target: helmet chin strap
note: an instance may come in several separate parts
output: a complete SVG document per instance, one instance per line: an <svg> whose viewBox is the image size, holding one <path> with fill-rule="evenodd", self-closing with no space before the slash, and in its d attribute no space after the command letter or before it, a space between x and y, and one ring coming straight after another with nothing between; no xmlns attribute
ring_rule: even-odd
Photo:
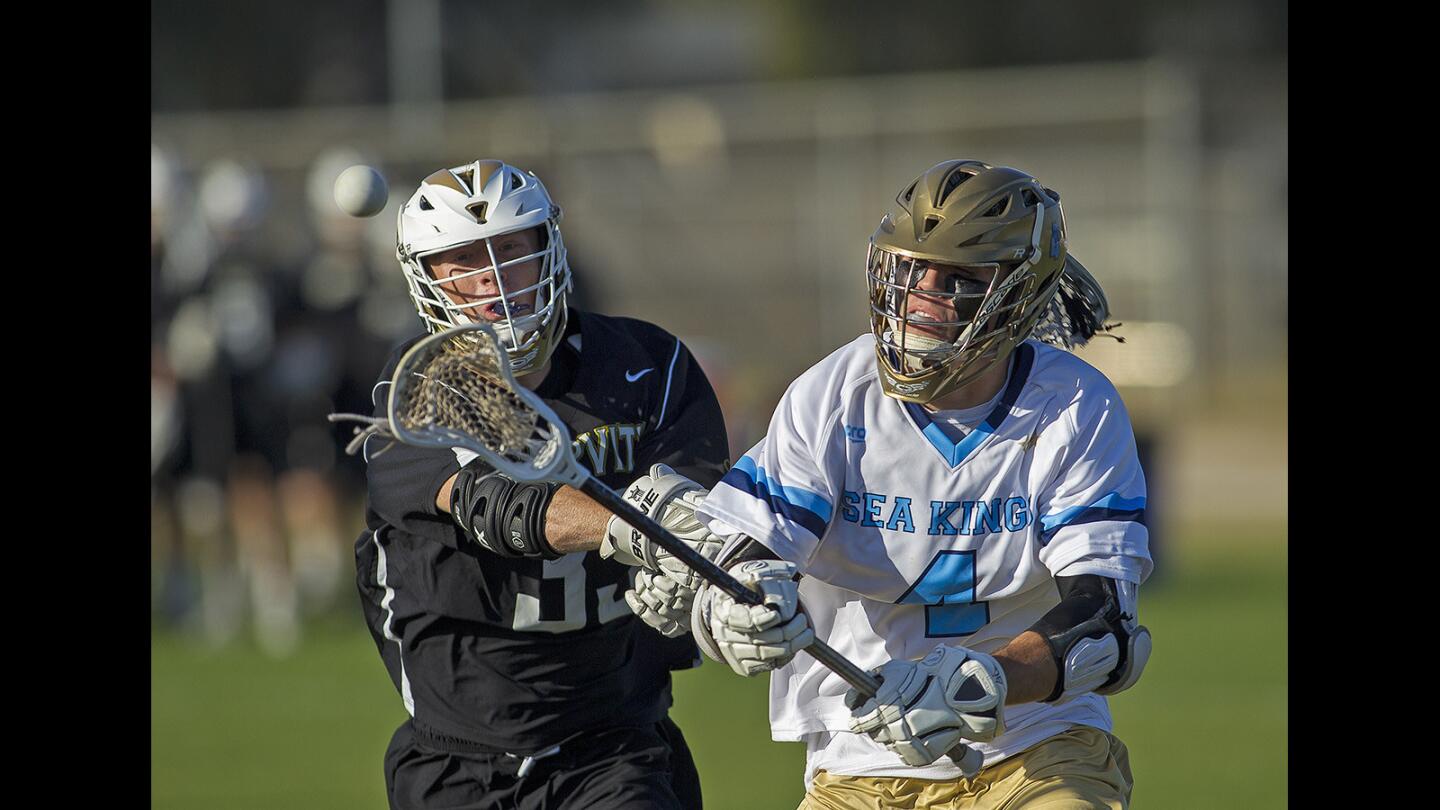
<svg viewBox="0 0 1440 810"><path fill-rule="evenodd" d="M953 343L921 335L907 334L905 338L905 349L910 349L928 352L943 349L954 349ZM924 357L912 354L908 351L901 351L901 364L904 371L909 374L913 374L928 370L931 366L927 366Z"/></svg>
<svg viewBox="0 0 1440 810"><path fill-rule="evenodd" d="M972 333L974 326L973 322L964 327L954 341L947 341L907 331L904 349L922 352L934 352L941 349L953 351L964 345ZM909 374L915 374L933 369L934 365L926 365L925 356L918 356L908 351L900 352L900 365L903 372ZM900 333L892 326L892 338Z"/></svg>

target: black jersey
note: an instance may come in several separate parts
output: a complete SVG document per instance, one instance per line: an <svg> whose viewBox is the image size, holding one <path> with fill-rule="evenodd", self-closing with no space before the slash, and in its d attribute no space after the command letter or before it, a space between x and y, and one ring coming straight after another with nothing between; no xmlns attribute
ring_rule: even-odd
<svg viewBox="0 0 1440 810"><path fill-rule="evenodd" d="M670 707L670 670L695 666L699 654L689 636L667 639L635 617L623 600L631 570L594 552L572 553L555 560L502 558L478 546L435 503L436 493L462 463L479 464L469 452L419 448L371 439L366 448L368 485L367 528L356 543L358 583L366 619L390 674L418 728L499 751L530 754L586 729L657 722ZM620 491L656 463L665 463L709 489L728 468L728 445L721 412L711 386L684 344L664 330L641 321L571 310L564 339L552 356L552 369L536 392L570 428L575 455L603 484ZM392 353L381 379L388 380L403 352L420 339L418 335ZM381 382L374 394L382 414L387 383Z"/></svg>

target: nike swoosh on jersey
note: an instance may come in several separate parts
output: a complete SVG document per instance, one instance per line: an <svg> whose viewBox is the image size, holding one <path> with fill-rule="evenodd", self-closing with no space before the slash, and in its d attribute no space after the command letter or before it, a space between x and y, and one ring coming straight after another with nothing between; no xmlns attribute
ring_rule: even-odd
<svg viewBox="0 0 1440 810"><path fill-rule="evenodd" d="M642 370L632 375L628 370L625 372L625 376L628 382L634 382L638 380L646 374L654 370L654 368L650 367Z"/></svg>

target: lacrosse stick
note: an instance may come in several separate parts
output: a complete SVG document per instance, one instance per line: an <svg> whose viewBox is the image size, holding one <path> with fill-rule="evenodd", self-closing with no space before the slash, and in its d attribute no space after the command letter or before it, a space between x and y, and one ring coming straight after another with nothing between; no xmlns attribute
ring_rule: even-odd
<svg viewBox="0 0 1440 810"><path fill-rule="evenodd" d="M346 450L353 454L370 436L422 447L471 450L492 467L517 482L550 482L570 485L620 517L716 587L744 605L761 606L762 598L589 474L573 455L568 429L537 395L515 382L506 354L493 330L486 324L469 324L424 338L403 355L394 372L384 418L350 414L329 414L330 422L357 421L367 425ZM817 638L803 649L869 699L876 694L881 682ZM984 757L976 750L960 744L949 753L968 778L977 774Z"/></svg>

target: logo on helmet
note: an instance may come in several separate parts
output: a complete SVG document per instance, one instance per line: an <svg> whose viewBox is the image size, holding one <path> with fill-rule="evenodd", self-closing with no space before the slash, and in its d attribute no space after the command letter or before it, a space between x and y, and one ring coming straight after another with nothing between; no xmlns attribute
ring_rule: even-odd
<svg viewBox="0 0 1440 810"><path fill-rule="evenodd" d="M896 391L903 394L912 394L925 388L928 383L904 383L898 380L885 369L885 375L887 380Z"/></svg>
<svg viewBox="0 0 1440 810"><path fill-rule="evenodd" d="M527 368L536 357L539 347L536 347L522 355L511 357L510 364L513 370L517 370Z"/></svg>

